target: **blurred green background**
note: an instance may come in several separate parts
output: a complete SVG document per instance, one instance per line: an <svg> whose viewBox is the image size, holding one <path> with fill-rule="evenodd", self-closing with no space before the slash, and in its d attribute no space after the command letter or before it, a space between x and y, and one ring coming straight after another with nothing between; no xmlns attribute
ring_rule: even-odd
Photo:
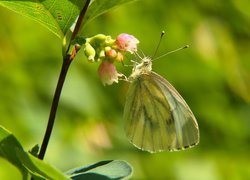
<svg viewBox="0 0 250 180"><path fill-rule="evenodd" d="M110 86L102 86L96 72L99 63L92 64L87 62L86 58L80 55L72 64L64 87L53 132L46 155L45 160L64 171L77 166L89 164L108 159L120 159L128 161L134 168L134 179L212 180L229 179L236 180L250 178L250 160L249 156L250 144L250 2L246 0L175 1L165 0L144 0L120 7L96 19L86 27L85 35L90 36L100 33L115 36L124 32L132 34L140 40L140 48L146 55L152 55L156 47L161 31L165 30L166 34L162 41L158 54L162 54L170 50L189 44L190 48L170 55L154 62L153 69L171 82L182 95L193 111L198 121L201 135L200 144L194 148L179 152L151 154L138 150L127 141L123 128L122 115L128 83L123 82ZM0 7L0 124L13 132L27 150L36 144L41 143L46 126L52 98L61 66L61 40L38 23ZM17 179L22 177L17 169L0 157L0 179ZM119 70L129 75L131 68L119 66Z"/></svg>

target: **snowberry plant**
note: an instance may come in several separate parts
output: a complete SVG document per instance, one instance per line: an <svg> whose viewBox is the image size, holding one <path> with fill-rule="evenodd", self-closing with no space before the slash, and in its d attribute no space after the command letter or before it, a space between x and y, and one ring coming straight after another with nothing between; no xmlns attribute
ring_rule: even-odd
<svg viewBox="0 0 250 180"><path fill-rule="evenodd" d="M110 35L99 34L92 37L83 37L83 32L87 23L98 16L117 6L133 1L133 0L57 0L24 0L20 1L8 0L0 0L0 5L16 12L20 14L31 18L39 22L46 27L57 36L62 39L63 45L62 66L55 92L52 103L46 131L41 145L37 146L27 151L20 143L13 134L0 125L0 157L6 159L20 170L24 179L103 179L118 179L129 178L132 173L132 168L127 162L120 160L101 161L88 166L78 168L67 171L67 173L60 172L59 170L43 161L53 128L60 96L68 70L81 48L83 49L88 61L99 63L98 74L101 80L104 85L110 85L117 82L121 79L127 79L124 75L117 71L115 64L124 61L126 53L132 54L137 51L137 45L139 42L134 36L123 33L113 39Z"/></svg>

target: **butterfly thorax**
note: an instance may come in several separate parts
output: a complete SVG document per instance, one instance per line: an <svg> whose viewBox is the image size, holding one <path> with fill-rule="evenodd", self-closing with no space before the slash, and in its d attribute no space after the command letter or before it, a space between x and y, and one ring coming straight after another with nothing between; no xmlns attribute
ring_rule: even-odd
<svg viewBox="0 0 250 180"><path fill-rule="evenodd" d="M129 77L128 80L131 81L132 81L142 74L147 74L151 72L152 68L152 61L150 57L145 57L143 58L141 63L135 65L132 71L132 73Z"/></svg>

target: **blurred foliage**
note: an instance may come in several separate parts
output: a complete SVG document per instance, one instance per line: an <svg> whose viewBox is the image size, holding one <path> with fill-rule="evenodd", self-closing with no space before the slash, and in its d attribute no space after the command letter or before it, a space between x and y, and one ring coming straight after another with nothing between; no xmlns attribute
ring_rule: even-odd
<svg viewBox="0 0 250 180"><path fill-rule="evenodd" d="M103 87L96 73L98 64L90 64L80 54L71 66L62 94L55 126L46 156L46 161L63 170L77 166L107 159L122 159L128 161L134 168L134 179L174 179L178 180L197 179L209 180L230 179L250 179L250 163L248 159L250 146L250 8L250 4L247 0L193 1L179 1L160 0L156 1L144 0L121 7L100 17L86 26L84 32L87 37L99 33L115 36L123 32L132 34L140 40L140 47L146 55L150 55L154 53L161 31L165 30L166 34L162 41L158 55L189 43L190 48L155 61L153 69L171 82L186 100L196 116L200 127L201 137L200 144L195 148L180 152L151 154L138 150L127 141L123 129L122 115L126 92L128 84L124 82L110 86ZM61 40L38 23L0 7L0 124L11 130L21 142L28 149L41 142L43 137L54 91L61 64ZM0 158L0 179L17 179L22 176L11 164ZM119 65L119 70L129 75L131 69Z"/></svg>

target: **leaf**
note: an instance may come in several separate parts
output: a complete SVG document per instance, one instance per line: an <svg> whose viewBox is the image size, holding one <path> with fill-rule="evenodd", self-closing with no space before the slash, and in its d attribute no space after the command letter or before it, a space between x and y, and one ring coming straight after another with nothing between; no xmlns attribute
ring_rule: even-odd
<svg viewBox="0 0 250 180"><path fill-rule="evenodd" d="M42 24L43 25L59 37L62 38L64 36L78 16L85 3L85 0L18 0L0 0L0 5L1 5L13 11L25 16L29 17L34 20Z"/></svg>
<svg viewBox="0 0 250 180"><path fill-rule="evenodd" d="M68 179L64 174L60 172L56 169L47 164L43 161L35 157L29 153L24 151L21 145L18 141L11 133L1 126L0 127L0 157L2 157L7 160L15 166L20 170L23 176L23 179L27 179L29 173L32 174L34 179L59 179L61 180Z"/></svg>
<svg viewBox="0 0 250 180"><path fill-rule="evenodd" d="M130 2L134 1L136 0L94 0L90 5L84 18L84 22L83 20L84 25L82 23L82 28L85 25L95 18L116 7ZM81 29L80 32L82 31Z"/></svg>
<svg viewBox="0 0 250 180"><path fill-rule="evenodd" d="M80 180L89 179L96 180L103 179L101 180L110 179L122 179L131 177L132 173L132 168L127 162L119 160L109 160L105 161L102 161L89 166L77 168L71 170L66 173L67 174L74 180Z"/></svg>
<svg viewBox="0 0 250 180"><path fill-rule="evenodd" d="M16 151L16 150L23 151L23 149L21 145L17 140L11 133L1 126L0 127L0 157L1 157L7 160L15 166L20 170L23 176L23 179L26 179L28 175L28 172L25 167L23 167L22 163L17 156Z"/></svg>
<svg viewBox="0 0 250 180"><path fill-rule="evenodd" d="M47 179L56 179L65 180L69 179L62 173L60 171L34 156L29 153L23 151L19 151L18 149L17 153L19 158L22 162L24 167L26 167L29 172L34 176L32 177L36 177L36 179L46 178Z"/></svg>

